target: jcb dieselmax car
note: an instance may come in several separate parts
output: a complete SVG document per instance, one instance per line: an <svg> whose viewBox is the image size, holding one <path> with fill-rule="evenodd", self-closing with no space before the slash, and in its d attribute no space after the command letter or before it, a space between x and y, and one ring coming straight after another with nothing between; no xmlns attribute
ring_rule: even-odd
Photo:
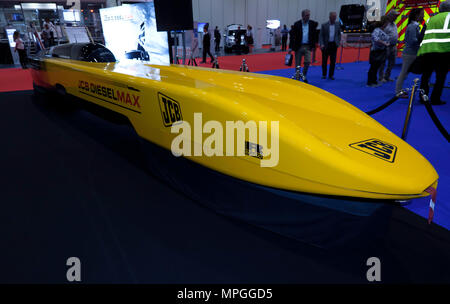
<svg viewBox="0 0 450 304"><path fill-rule="evenodd" d="M171 132L172 126L182 121L189 123L192 128L198 127L194 122L194 113L202 113L202 122L215 121L222 124L224 132L227 121L268 122L267 146L251 142L246 132L245 138L246 152L252 147L256 147L256 154L247 153L237 156L183 155L190 161L240 181L245 181L264 189L289 193L321 195L335 198L370 199L377 201L403 201L429 195L426 190L430 187L436 188L438 175L431 164L411 146L363 112L341 99L319 88L294 80L274 76L178 65L158 66L136 61L117 62L109 50L98 44L68 44L50 48L32 60L32 75L35 87L52 89L75 96L127 117L137 133L142 139L170 151L174 140L180 134ZM272 129L269 122L278 122L279 128L276 138L279 143L278 162L273 166L261 166L261 162L270 158L265 152L269 150ZM188 138L193 149L203 145L195 135ZM235 135L234 146L239 144Z"/></svg>

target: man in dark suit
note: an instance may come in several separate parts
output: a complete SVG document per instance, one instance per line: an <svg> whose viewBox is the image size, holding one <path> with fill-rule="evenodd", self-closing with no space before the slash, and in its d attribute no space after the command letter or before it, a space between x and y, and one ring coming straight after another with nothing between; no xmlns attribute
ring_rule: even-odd
<svg viewBox="0 0 450 304"><path fill-rule="evenodd" d="M218 26L216 26L214 32L215 47L215 51L217 54L220 50L220 43L221 37L220 32L218 28Z"/></svg>
<svg viewBox="0 0 450 304"><path fill-rule="evenodd" d="M316 31L318 23L314 21L310 20L310 11L306 9L302 11L302 19L294 23L293 34L291 37L289 48L295 52L295 62L296 66L300 66L302 57L304 57L304 65L303 74L306 76L309 66L311 62L311 53L316 43L317 38ZM306 78L304 82L307 82Z"/></svg>
<svg viewBox="0 0 450 304"><path fill-rule="evenodd" d="M322 24L320 33L319 38L319 43L322 53L322 79L325 79L327 74L327 66L328 56L330 59L329 79L334 80L334 74L336 59L337 49L339 46L341 38L341 33L340 24L336 20L337 15L336 12L330 12L329 17L329 22Z"/></svg>
<svg viewBox="0 0 450 304"><path fill-rule="evenodd" d="M292 24L291 27L289 31L289 44L290 46L291 42L294 38L293 39L294 33L294 27Z"/></svg>
<svg viewBox="0 0 450 304"><path fill-rule="evenodd" d="M214 60L214 58L210 51L210 45L211 37L209 31L209 23L207 23L204 25L203 32L204 30L203 41L203 61L202 59L201 63L206 63L206 57L207 53L209 55L211 59L211 64Z"/></svg>

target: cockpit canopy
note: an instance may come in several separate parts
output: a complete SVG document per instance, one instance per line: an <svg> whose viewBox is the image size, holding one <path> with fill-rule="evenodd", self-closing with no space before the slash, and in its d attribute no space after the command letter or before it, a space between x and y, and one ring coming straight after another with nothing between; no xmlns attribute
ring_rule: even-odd
<svg viewBox="0 0 450 304"><path fill-rule="evenodd" d="M116 62L116 59L113 53L103 45L94 43L69 43L71 44L66 44L55 46L48 50L46 54L48 56L66 59L76 60L90 62Z"/></svg>

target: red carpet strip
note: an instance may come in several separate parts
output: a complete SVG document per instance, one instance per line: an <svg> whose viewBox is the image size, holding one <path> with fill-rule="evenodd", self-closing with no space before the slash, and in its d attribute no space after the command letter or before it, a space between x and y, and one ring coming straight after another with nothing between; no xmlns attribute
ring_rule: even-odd
<svg viewBox="0 0 450 304"><path fill-rule="evenodd" d="M250 72L274 70L292 68L283 64L286 52L270 52L272 53L253 54L229 56L220 56L218 59L220 69L226 69L238 71L242 63L242 59L246 59ZM7 69L0 69L0 92L28 90L32 90L32 80L30 70L24 70L20 68L9 68ZM354 62L358 60L358 49L352 48L345 48L342 57L342 63ZM369 48L360 49L359 60L362 61L367 61L369 54ZM318 48L316 51L316 62L312 65L321 65L321 52ZM211 67L210 60L208 57L207 64L200 64L201 58L197 58L197 63L203 67ZM337 56L337 63L339 63L341 49L339 49Z"/></svg>

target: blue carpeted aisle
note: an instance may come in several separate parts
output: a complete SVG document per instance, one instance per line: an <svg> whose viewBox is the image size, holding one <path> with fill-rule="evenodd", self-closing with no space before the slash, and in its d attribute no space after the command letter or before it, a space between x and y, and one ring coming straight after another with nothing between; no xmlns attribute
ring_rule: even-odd
<svg viewBox="0 0 450 304"><path fill-rule="evenodd" d="M450 146L435 126L428 114L424 106L420 104L416 98L412 115L407 141L412 146L426 157L436 169L440 177L439 182L436 208L434 221L445 228L450 229ZM336 70L335 75L336 80L321 79L321 67L313 65L308 72L308 83L330 92L347 101L364 111L371 110L382 104L394 96L395 82L385 83L377 88L369 88L365 86L367 80L368 62L342 64L343 70ZM399 136L401 136L408 103L408 99L400 99L388 108L374 115L372 117ZM446 87L443 92L442 99L448 104L434 107L436 114L446 129L450 131L450 90ZM428 208L429 198L416 199L410 204L406 208L424 217L428 217ZM295 69L283 69L260 72L262 73L286 77L291 77ZM397 63L392 72L391 78L396 78L400 71L401 65L401 59L397 59ZM404 83L404 87L411 87L414 79L419 75L410 74Z"/></svg>

